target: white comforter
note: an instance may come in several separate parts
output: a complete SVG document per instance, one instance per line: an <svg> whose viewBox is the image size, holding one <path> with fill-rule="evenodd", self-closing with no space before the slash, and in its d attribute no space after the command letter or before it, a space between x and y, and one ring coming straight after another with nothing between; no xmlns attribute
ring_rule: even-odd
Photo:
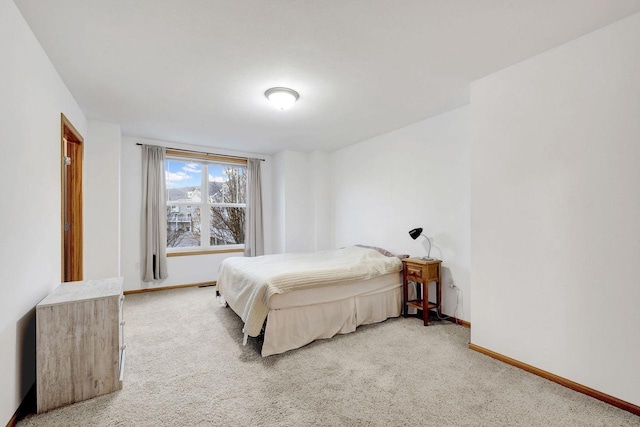
<svg viewBox="0 0 640 427"><path fill-rule="evenodd" d="M307 253L271 255L249 258L235 257L224 260L220 267L217 284L219 291L231 307L245 323L244 331L245 335L258 336L269 311L269 300L272 295L288 292L292 290L355 280L364 280L382 275L401 271L402 263L398 258L384 256L376 250L358 247L349 247L344 249Z"/></svg>

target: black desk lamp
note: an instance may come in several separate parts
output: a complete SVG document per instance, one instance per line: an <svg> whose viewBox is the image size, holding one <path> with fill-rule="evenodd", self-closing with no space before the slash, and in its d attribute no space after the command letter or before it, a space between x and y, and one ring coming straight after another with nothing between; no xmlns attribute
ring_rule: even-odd
<svg viewBox="0 0 640 427"><path fill-rule="evenodd" d="M419 236L425 237L425 238L429 244L429 246L428 253L426 258L421 258L424 260L433 260L430 256L431 244L430 239L426 236L422 234L423 228L416 228L409 231L409 235L410 235L412 239L416 240Z"/></svg>

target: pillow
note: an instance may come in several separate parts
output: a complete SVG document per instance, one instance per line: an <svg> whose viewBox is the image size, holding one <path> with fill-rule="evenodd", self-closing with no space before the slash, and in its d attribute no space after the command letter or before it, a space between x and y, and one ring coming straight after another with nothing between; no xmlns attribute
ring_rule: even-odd
<svg viewBox="0 0 640 427"><path fill-rule="evenodd" d="M383 255L389 257L397 257L400 259L407 258L410 256L406 254L397 255L390 252L382 248L372 246L357 244L356 247L359 247L373 249L377 251Z"/></svg>

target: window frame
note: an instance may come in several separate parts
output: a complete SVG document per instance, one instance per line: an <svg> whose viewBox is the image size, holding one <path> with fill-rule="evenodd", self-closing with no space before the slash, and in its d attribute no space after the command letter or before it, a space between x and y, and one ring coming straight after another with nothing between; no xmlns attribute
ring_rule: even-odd
<svg viewBox="0 0 640 427"><path fill-rule="evenodd" d="M166 247L166 251L167 257L226 253L239 252L244 252L245 244L235 244L214 246L210 245L210 234L209 229L211 221L210 209L213 207L240 207L245 209L245 216L247 207L245 203L209 203L209 180L208 165L213 164L221 165L242 166L247 170L247 160L243 158L231 157L202 153L195 153L172 149L166 149L165 161L169 160L184 161L192 161L200 164L202 169L200 189L201 193L201 203L195 203L192 201L176 202L164 201L167 207L176 205L190 207L190 213L194 213L197 208L200 208L200 246L182 247ZM165 182L165 195L168 190Z"/></svg>

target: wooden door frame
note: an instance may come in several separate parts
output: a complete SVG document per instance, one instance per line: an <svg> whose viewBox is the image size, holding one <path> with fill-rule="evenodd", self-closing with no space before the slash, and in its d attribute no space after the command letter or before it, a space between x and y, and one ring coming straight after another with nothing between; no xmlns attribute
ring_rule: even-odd
<svg viewBox="0 0 640 427"><path fill-rule="evenodd" d="M67 141L78 145L78 155L80 162L70 165L76 169L80 178L77 184L79 188L80 200L78 201L79 211L77 217L74 217L71 226L75 233L78 233L81 247L79 251L74 251L74 265L77 265L79 277L75 278L82 281L83 271L83 219L82 180L83 152L84 138L62 112L61 114L60 139L61 150L59 159L60 163L61 202L61 282L65 282L65 264L66 260L65 245L65 191L66 187L65 178L65 158L67 153L66 146Z"/></svg>

